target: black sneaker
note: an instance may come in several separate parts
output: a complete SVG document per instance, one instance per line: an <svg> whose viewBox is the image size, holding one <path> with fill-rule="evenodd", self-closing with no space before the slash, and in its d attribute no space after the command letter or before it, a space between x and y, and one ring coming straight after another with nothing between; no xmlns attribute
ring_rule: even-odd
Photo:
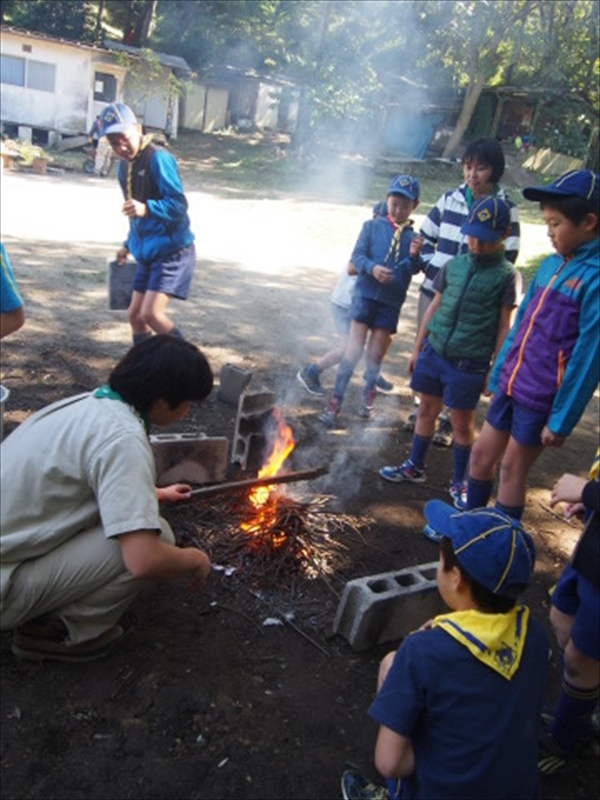
<svg viewBox="0 0 600 800"><path fill-rule="evenodd" d="M316 370L311 370L310 365L302 369L297 373L296 378L306 390L310 394L314 396L325 396L326 392L320 384L318 373L315 374Z"/></svg>
<svg viewBox="0 0 600 800"><path fill-rule="evenodd" d="M329 399L327 408L319 415L319 421L328 428L332 428L336 426L341 409L341 402L334 396Z"/></svg>
<svg viewBox="0 0 600 800"><path fill-rule="evenodd" d="M548 731L540 745L538 759L538 770L540 774L545 776L561 774L565 774L569 772L573 769L573 761L570 756L558 743L551 733Z"/></svg>
<svg viewBox="0 0 600 800"><path fill-rule="evenodd" d="M390 796L386 787L378 785L367 780L361 773L356 770L348 770L343 773L341 781L342 797L346 800L390 800Z"/></svg>
<svg viewBox="0 0 600 800"><path fill-rule="evenodd" d="M386 379L381 375L377 378L376 386L377 390L384 392L391 392L394 388L394 384Z"/></svg>

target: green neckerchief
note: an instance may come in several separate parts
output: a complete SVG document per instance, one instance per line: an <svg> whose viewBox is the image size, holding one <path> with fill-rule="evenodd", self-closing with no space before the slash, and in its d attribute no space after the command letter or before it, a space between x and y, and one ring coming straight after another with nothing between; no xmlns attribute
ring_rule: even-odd
<svg viewBox="0 0 600 800"><path fill-rule="evenodd" d="M529 608L525 606L516 606L505 614L488 614L473 609L436 616L432 622L432 628L439 627L461 644L477 659L508 680L515 675L519 667L526 639L529 615Z"/></svg>
<svg viewBox="0 0 600 800"><path fill-rule="evenodd" d="M470 187L466 186L465 193L466 200L469 211L475 201L472 191ZM489 196L494 196L498 193L500 188L498 184L495 184L492 189Z"/></svg>
<svg viewBox="0 0 600 800"><path fill-rule="evenodd" d="M108 384L104 384L93 392L93 397L100 399L107 399L119 401L129 406L133 412L140 420L144 427L146 434L149 434L150 428L150 422L147 414L139 414L136 409L124 400L122 396L111 388Z"/></svg>

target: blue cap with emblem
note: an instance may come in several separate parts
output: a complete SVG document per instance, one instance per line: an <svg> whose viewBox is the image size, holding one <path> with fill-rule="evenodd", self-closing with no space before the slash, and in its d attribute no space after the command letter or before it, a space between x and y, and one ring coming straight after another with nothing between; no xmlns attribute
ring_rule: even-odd
<svg viewBox="0 0 600 800"><path fill-rule="evenodd" d="M524 530L519 521L496 508L481 508L459 513L451 506L438 499L427 502L424 509L425 517L436 531L451 540L454 552L459 564L471 577L496 595L512 597L529 583L535 563L535 548L531 536Z"/></svg>
<svg viewBox="0 0 600 800"><path fill-rule="evenodd" d="M404 195L414 202L419 201L420 192L420 188L418 180L410 175L401 174L394 177L387 190L387 195L394 194Z"/></svg>
<svg viewBox="0 0 600 800"><path fill-rule="evenodd" d="M119 103L115 103L107 106L103 111L100 118L103 136L112 134L123 133L137 124L137 120L132 110L126 105Z"/></svg>

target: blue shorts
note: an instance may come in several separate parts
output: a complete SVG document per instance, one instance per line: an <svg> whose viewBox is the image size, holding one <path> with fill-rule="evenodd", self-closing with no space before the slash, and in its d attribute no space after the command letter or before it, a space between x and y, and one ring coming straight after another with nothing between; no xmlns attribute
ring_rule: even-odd
<svg viewBox="0 0 600 800"><path fill-rule="evenodd" d="M366 325L370 329L383 329L388 331L393 334L396 333L400 313L400 309L393 306L387 305L377 300L362 297L354 294L349 312L350 319Z"/></svg>
<svg viewBox="0 0 600 800"><path fill-rule="evenodd" d="M576 648L590 658L600 662L600 591L589 581L567 564L562 572L551 599L552 604L561 612L574 618L570 637Z"/></svg>
<svg viewBox="0 0 600 800"><path fill-rule="evenodd" d="M494 396L487 413L486 420L490 425L498 430L508 432L520 444L526 446L541 446L541 432L547 422L548 416L547 412L541 412L530 409L499 390Z"/></svg>
<svg viewBox="0 0 600 800"><path fill-rule="evenodd" d="M334 322L336 333L342 336L347 336L349 333L351 320L349 307L345 307L332 302L331 305L332 315Z"/></svg>
<svg viewBox="0 0 600 800"><path fill-rule="evenodd" d="M133 290L142 293L149 291L159 292L180 299L186 299L188 294L196 261L195 246L191 244L170 255L148 263L138 263L133 280Z"/></svg>
<svg viewBox="0 0 600 800"><path fill-rule="evenodd" d="M414 392L442 398L445 405L452 409L463 410L472 410L476 408L485 384L486 377L489 367L489 362L477 361L470 359L464 359L456 361L445 359L438 355L427 339L417 360L410 384L411 388Z"/></svg>

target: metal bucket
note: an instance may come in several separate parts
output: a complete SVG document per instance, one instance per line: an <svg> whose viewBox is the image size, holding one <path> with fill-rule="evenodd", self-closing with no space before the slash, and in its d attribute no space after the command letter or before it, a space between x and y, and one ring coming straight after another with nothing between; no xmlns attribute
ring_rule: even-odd
<svg viewBox="0 0 600 800"><path fill-rule="evenodd" d="M10 393L8 389L2 385L0 385L0 440L2 440L3 434L3 421L6 401L7 401Z"/></svg>

